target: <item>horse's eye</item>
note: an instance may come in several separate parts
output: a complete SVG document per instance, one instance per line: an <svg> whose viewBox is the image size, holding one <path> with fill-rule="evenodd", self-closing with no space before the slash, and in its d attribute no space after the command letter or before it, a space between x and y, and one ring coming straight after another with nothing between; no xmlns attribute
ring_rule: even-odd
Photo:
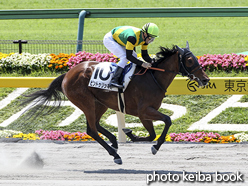
<svg viewBox="0 0 248 186"><path fill-rule="evenodd" d="M194 64L193 60L190 56L190 58L188 58L186 66L190 67L191 66Z"/></svg>

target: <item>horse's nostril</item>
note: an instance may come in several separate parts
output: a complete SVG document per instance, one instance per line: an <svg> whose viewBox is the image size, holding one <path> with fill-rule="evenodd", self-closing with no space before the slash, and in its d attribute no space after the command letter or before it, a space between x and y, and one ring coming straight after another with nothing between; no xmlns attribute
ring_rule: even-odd
<svg viewBox="0 0 248 186"><path fill-rule="evenodd" d="M205 84L203 85L207 85L210 80L211 79L204 79L202 82Z"/></svg>

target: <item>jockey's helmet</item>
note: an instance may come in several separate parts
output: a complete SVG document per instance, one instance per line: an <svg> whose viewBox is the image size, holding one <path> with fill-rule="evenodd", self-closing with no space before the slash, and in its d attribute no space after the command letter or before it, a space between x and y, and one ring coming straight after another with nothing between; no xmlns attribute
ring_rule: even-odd
<svg viewBox="0 0 248 186"><path fill-rule="evenodd" d="M142 30L143 32L148 34L148 37L159 37L158 35L159 29L157 25L153 23L146 23L142 28Z"/></svg>

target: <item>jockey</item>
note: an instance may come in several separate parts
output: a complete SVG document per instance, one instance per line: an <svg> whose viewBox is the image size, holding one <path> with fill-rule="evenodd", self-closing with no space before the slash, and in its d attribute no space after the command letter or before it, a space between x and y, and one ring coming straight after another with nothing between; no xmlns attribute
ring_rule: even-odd
<svg viewBox="0 0 248 186"><path fill-rule="evenodd" d="M120 60L115 71L112 79L109 85L119 88L123 88L123 84L119 85L119 79L126 64L129 61L134 63L145 68L150 68L152 63L154 62L154 59L151 59L147 51L148 44L152 43L157 36L158 38L158 32L159 30L156 24L152 23L147 23L140 29L135 27L129 26L120 26L113 29L108 33L104 36L103 42L106 48L112 53L117 56ZM137 55L135 51L135 47L141 45L141 53L142 57L146 62L140 61L142 60L137 59Z"/></svg>

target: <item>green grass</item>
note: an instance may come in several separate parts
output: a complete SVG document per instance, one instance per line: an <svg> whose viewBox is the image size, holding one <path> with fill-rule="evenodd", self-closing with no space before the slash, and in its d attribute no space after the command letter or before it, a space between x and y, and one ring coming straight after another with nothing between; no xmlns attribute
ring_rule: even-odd
<svg viewBox="0 0 248 186"><path fill-rule="evenodd" d="M105 34L115 27L122 25L130 25L138 27L142 27L146 22L154 22L160 27L160 36L149 48L150 53L157 53L159 46L166 46L170 47L175 44L179 46L184 47L188 39L192 52L196 55L202 55L208 53L213 54L235 53L247 51L247 34L246 30L248 17L209 17L179 18L166 18L90 18L85 20L84 37L85 40L102 40ZM126 1L115 3L116 1L107 0L79 1L74 0L70 1L64 0L60 1L56 0L33 1L29 0L19 1L17 4L15 0L10 0L1 4L0 9L48 9L71 8L123 8L162 7L234 7L247 6L247 0L234 1L230 0L222 0L217 2L212 0L188 0L182 1L178 0L174 1L147 1L135 0L128 3ZM78 28L78 19L50 19L22 20L0 20L0 37L3 41L7 39L14 40L18 39L37 40L76 40Z"/></svg>
<svg viewBox="0 0 248 186"><path fill-rule="evenodd" d="M67 106L62 106L58 111L48 115L42 115L39 117L35 117L35 119L26 120L30 113L31 112L28 112L20 117L16 120L6 127L6 129L10 129L14 130L21 131L24 133L30 133L35 132L35 131L40 129L47 130L57 130L61 128L57 125L72 114L75 109L71 107Z"/></svg>
<svg viewBox="0 0 248 186"><path fill-rule="evenodd" d="M233 107L229 107L231 108L228 108L223 112L218 115L219 116L214 118L208 123L219 123L224 124L222 123L233 124L247 124L248 118L248 108Z"/></svg>
<svg viewBox="0 0 248 186"><path fill-rule="evenodd" d="M169 95L164 98L163 102L170 104L176 104L184 106L187 108L187 113L182 117L173 121L173 124L169 132L186 132L187 129L192 123L197 121L206 115L212 110L224 102L230 96L216 95L207 96L189 95ZM29 132L34 131L39 129L50 130L58 130L58 129L72 132L79 131L86 131L86 119L84 115L82 115L70 125L62 127L59 127L57 124L67 117L72 113L74 109L70 107L61 107L61 109L55 112L45 116L37 117L35 120L25 121L23 125L23 117L21 117L15 121L7 127L9 129L20 130L24 132ZM15 100L9 105L1 110L1 122L22 109L19 105L21 97L20 97ZM105 120L110 115L115 113L115 111L108 109L101 119L100 124L107 129L112 132L117 132L117 128L106 123ZM126 123L140 122L137 117L126 115ZM155 127L156 133L160 134L165 126L163 124ZM159 111L170 116L174 113L166 109L159 109ZM146 131L144 127L136 127L131 129L135 131ZM30 93L38 89L30 89L26 94ZM28 112L26 116L28 116Z"/></svg>
<svg viewBox="0 0 248 186"><path fill-rule="evenodd" d="M175 44L183 48L188 40L191 50L195 55L212 54L236 53L248 50L247 35L247 17L197 17L193 18L133 18L85 19L84 40L101 40L107 32L116 26L123 25L130 25L138 27L142 27L146 22L154 22L160 27L160 36L149 48L149 53L156 53L159 46L166 46L170 47ZM131 8L154 7L238 7L247 6L247 0L222 0L218 1L212 0L176 0L172 1L167 0L163 1L147 0L120 1L108 0L45 0L41 1L37 0L26 0L18 1L14 0L0 1L0 9L49 9L72 8ZM49 19L21 20L0 20L0 36L1 40L14 40L18 39L35 40L76 40L78 27L78 19ZM177 104L187 107L187 113L181 118L174 120L169 132L186 132L188 127L193 123L205 116L212 110L227 100L231 96L223 95L168 95L163 101L164 103ZM31 123L22 125L22 117L7 127L25 132L33 132L37 129L57 130L59 129L72 132L79 131L86 131L86 117L82 115L70 125L58 128L57 124L71 114L74 109L70 107L62 107L59 111L47 116L40 117ZM230 108L214 119L217 121L224 121L229 120L234 123L247 121L247 108ZM18 105L20 98L18 98L7 107L0 111L0 122L4 120L21 109ZM211 77L248 77L247 72L233 72L229 73L216 71L206 73ZM115 113L112 109L108 109L101 119L100 124L112 132L117 132L117 128L109 125L104 121L109 115ZM51 77L58 76L62 73L48 72L33 72L27 76L44 77ZM13 88L0 88L0 101L15 89ZM127 122L136 122L140 120L136 117L126 116ZM25 75L17 73L0 74L0 76L8 76L12 77ZM154 127L158 135L162 132L164 125ZM172 112L165 109L161 109L161 113L172 115ZM144 127L134 127L135 131L145 131ZM237 132L227 131L229 132L218 132L224 135L229 135ZM248 95L242 97L241 102L248 102Z"/></svg>
<svg viewBox="0 0 248 186"><path fill-rule="evenodd" d="M186 47L186 41L189 41L191 50L195 55L212 54L237 53L247 51L247 34L245 29L248 18L214 18L138 18L133 19L129 18L123 19L124 18L117 19L113 18L105 19L85 19L84 40L102 40L105 34L118 25L130 25L138 27L142 27L146 22L154 22L160 27L160 37L151 44L148 49L150 53L157 53L159 46L166 46L170 47L173 45L177 45L181 47ZM76 40L78 27L78 19L44 19L42 20L0 20L1 27L0 28L0 38L3 40L14 40L18 39L35 40ZM139 47L136 51L140 51ZM27 30L24 28L30 28ZM101 28L100 30L96 28Z"/></svg>
<svg viewBox="0 0 248 186"><path fill-rule="evenodd" d="M234 71L230 72L220 71L215 71L211 72L207 70L206 72L207 74L210 78L213 77L248 77L248 71L238 72Z"/></svg>
<svg viewBox="0 0 248 186"><path fill-rule="evenodd" d="M128 123L141 123L140 119L137 117L129 115L125 115L125 122ZM161 108L160 107L159 112L160 112L169 116L170 116L174 113L170 110Z"/></svg>
<svg viewBox="0 0 248 186"><path fill-rule="evenodd" d="M65 0L24 0L20 1L12 0L5 1L1 0L0 3L0 9L49 9L72 8L126 8L149 7L238 7L247 6L247 0L221 0L217 1L213 0L172 0L174 1L168 0L159 1L155 0L134 0L120 1L116 2L115 0L69 0L71 1Z"/></svg>
<svg viewBox="0 0 248 186"><path fill-rule="evenodd" d="M9 104L7 106L0 110L0 123L1 123L5 120L7 119L14 114L22 110L26 105L22 105L21 107L20 103L24 100L24 97L20 96L14 100ZM38 90L39 89L35 89L31 88L32 89L28 89L24 94L31 94L29 93L36 91L34 90ZM0 100L1 100L5 97L7 96L4 94L0 94ZM5 90L7 88L0 88L1 92ZM8 88L7 90L11 90L10 91L13 89Z"/></svg>
<svg viewBox="0 0 248 186"><path fill-rule="evenodd" d="M0 88L0 101L6 97L7 97L9 93L13 92L15 89L16 88L9 88L3 87L5 88Z"/></svg>
<svg viewBox="0 0 248 186"><path fill-rule="evenodd" d="M187 109L187 113L183 116L173 121L173 124L170 129L169 132L174 132L178 133L187 131L187 128L193 123L199 120L206 115L215 108L217 107L227 100L230 96L226 95L174 95L170 95L163 100L163 102L170 104L178 104L186 107ZM160 129L162 133L163 126L163 124Z"/></svg>
<svg viewBox="0 0 248 186"><path fill-rule="evenodd" d="M244 95L241 99L240 102L248 102L248 95Z"/></svg>

